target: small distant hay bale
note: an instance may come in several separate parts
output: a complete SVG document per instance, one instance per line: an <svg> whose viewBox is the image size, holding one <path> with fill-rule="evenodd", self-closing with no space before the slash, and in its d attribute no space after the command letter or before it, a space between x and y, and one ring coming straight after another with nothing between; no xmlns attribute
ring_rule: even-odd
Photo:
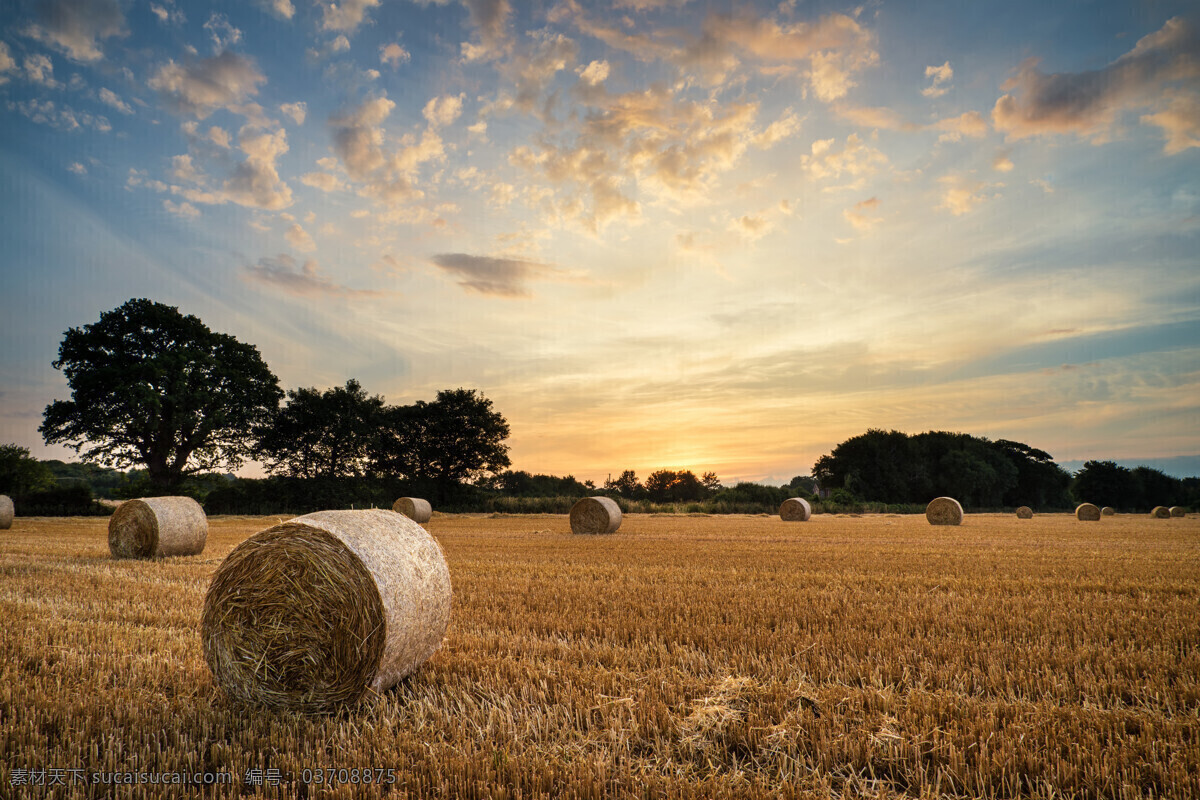
<svg viewBox="0 0 1200 800"><path fill-rule="evenodd" d="M1167 519L1171 518L1172 514L1169 508L1161 506L1155 506L1150 513L1152 518L1161 519Z"/></svg>
<svg viewBox="0 0 1200 800"><path fill-rule="evenodd" d="M601 496L581 498L570 509L569 518L572 534L604 534L616 532L622 521L622 513L616 502L610 498Z"/></svg>
<svg viewBox="0 0 1200 800"><path fill-rule="evenodd" d="M1106 506L1101 508L1101 516L1114 516L1116 513L1114 508Z"/></svg>
<svg viewBox="0 0 1200 800"><path fill-rule="evenodd" d="M0 495L0 529L10 529L15 515L13 501L7 495Z"/></svg>
<svg viewBox="0 0 1200 800"><path fill-rule="evenodd" d="M802 498L797 497L785 500L781 505L778 513L783 521L808 521L811 516L811 507L808 501Z"/></svg>
<svg viewBox="0 0 1200 800"><path fill-rule="evenodd" d="M110 551L114 558L151 558L195 555L202 552L206 543L208 527L206 516L200 504L190 497L170 496L135 499L122 503L111 516L108 529Z"/></svg>
<svg viewBox="0 0 1200 800"><path fill-rule="evenodd" d="M449 622L452 593L450 575L441 547L430 534L406 516L380 509L318 512L297 517L251 536L231 552L215 573L205 599L201 633L205 657L216 680L232 698L251 704L310 713L328 712L360 700L368 691L378 692L392 686L424 664L440 648Z"/></svg>
<svg viewBox="0 0 1200 800"><path fill-rule="evenodd" d="M952 497L937 497L927 505L926 516L929 523L933 525L958 525L962 523L964 516L963 510L960 503Z"/></svg>
<svg viewBox="0 0 1200 800"><path fill-rule="evenodd" d="M1172 517L1186 517L1186 508L1178 506L1172 506L1169 510Z"/></svg>
<svg viewBox="0 0 1200 800"><path fill-rule="evenodd" d="M1016 516L1020 519L1032 519L1034 515L1033 510L1027 506L1022 506L1016 509Z"/></svg>
<svg viewBox="0 0 1200 800"><path fill-rule="evenodd" d="M1099 521L1101 517L1101 511L1099 507L1091 503L1083 503L1076 507L1075 515L1078 521Z"/></svg>
<svg viewBox="0 0 1200 800"><path fill-rule="evenodd" d="M409 497L400 497L394 504L392 510L405 516L418 523L424 523L430 520L432 512L431 504L425 499Z"/></svg>

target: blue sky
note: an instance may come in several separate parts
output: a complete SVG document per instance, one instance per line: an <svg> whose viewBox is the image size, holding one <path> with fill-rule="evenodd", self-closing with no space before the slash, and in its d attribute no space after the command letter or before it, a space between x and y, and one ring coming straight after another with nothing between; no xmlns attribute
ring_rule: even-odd
<svg viewBox="0 0 1200 800"><path fill-rule="evenodd" d="M342 385L349 377L398 404L460 386L481 389L510 421L514 468L603 480L609 473L665 467L715 471L725 480L787 481L840 441L872 427L918 432L937 428L1029 442L1067 463L1095 458L1162 463L1190 475L1200 463L1200 25L1192 3L842 3L552 0L529 5L497 0L261 0L205 3L56 0L0 4L0 281L0 438L60 458L35 432L45 405L68 392L52 363L63 333L136 296L166 302L258 347L285 387Z"/></svg>

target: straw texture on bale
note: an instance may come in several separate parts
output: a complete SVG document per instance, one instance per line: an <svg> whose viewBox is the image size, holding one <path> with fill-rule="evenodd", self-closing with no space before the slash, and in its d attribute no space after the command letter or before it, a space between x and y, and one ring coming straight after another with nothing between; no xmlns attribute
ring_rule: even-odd
<svg viewBox="0 0 1200 800"><path fill-rule="evenodd" d="M0 529L10 529L14 518L14 506L11 498L5 495L0 495Z"/></svg>
<svg viewBox="0 0 1200 800"><path fill-rule="evenodd" d="M569 519L572 532L576 534L604 534L616 532L622 521L622 513L616 502L609 497L598 496L579 499L569 511Z"/></svg>
<svg viewBox="0 0 1200 800"><path fill-rule="evenodd" d="M955 499L948 497L937 497L927 505L926 516L931 525L959 525L963 520L964 514L960 503Z"/></svg>
<svg viewBox="0 0 1200 800"><path fill-rule="evenodd" d="M1186 517L1186 508L1178 506L1172 506L1169 510L1172 517Z"/></svg>
<svg viewBox="0 0 1200 800"><path fill-rule="evenodd" d="M1101 516L1114 516L1116 513L1114 508L1108 506L1101 508Z"/></svg>
<svg viewBox="0 0 1200 800"><path fill-rule="evenodd" d="M1022 506L1016 509L1016 516L1021 519L1030 519L1034 516L1033 511L1029 506Z"/></svg>
<svg viewBox="0 0 1200 800"><path fill-rule="evenodd" d="M1149 513L1153 518L1160 519L1169 519L1172 515L1170 509L1162 506L1157 506Z"/></svg>
<svg viewBox="0 0 1200 800"><path fill-rule="evenodd" d="M779 510L779 514L782 520L787 521L808 521L811 516L811 507L807 500L800 498L789 498L782 503Z"/></svg>
<svg viewBox="0 0 1200 800"><path fill-rule="evenodd" d="M426 499L407 497L400 497L393 505L393 511L402 514L415 522L420 523L428 522L431 517L432 511L431 504Z"/></svg>
<svg viewBox="0 0 1200 800"><path fill-rule="evenodd" d="M200 504L190 497L177 496L134 499L122 503L111 516L108 529L110 551L114 558L147 558L196 555L202 552L206 543L208 527L206 516Z"/></svg>
<svg viewBox="0 0 1200 800"><path fill-rule="evenodd" d="M1098 521L1101 517L1101 511L1099 507L1091 503L1083 503L1076 507L1075 515L1078 521Z"/></svg>
<svg viewBox="0 0 1200 800"><path fill-rule="evenodd" d="M256 705L307 712L325 712L359 701L368 691L383 691L419 668L440 648L449 622L452 592L449 572L441 547L429 533L407 517L383 509L347 511L324 511L297 517L251 536L231 552L217 570L205 598L201 635L206 659L216 680L232 698Z"/></svg>

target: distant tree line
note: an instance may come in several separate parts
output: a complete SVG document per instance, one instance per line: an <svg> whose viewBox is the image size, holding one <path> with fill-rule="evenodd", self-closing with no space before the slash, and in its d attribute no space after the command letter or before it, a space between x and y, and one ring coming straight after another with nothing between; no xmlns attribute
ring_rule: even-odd
<svg viewBox="0 0 1200 800"><path fill-rule="evenodd" d="M1179 479L1147 466L1127 468L1110 461L1087 461L1075 476L1070 490L1077 502L1090 502L1102 506L1110 506L1119 511L1139 512L1149 510L1155 506L1180 506L1200 508L1200 478L1194 477Z"/></svg>

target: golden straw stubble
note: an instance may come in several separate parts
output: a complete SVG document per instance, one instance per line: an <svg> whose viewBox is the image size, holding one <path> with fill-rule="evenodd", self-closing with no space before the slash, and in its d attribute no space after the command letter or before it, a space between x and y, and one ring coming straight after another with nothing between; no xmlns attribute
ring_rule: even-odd
<svg viewBox="0 0 1200 800"><path fill-rule="evenodd" d="M781 505L778 513L783 521L808 521L811 516L811 507L807 500L798 497L786 499Z"/></svg>
<svg viewBox="0 0 1200 800"><path fill-rule="evenodd" d="M201 635L206 659L218 684L234 699L257 705L308 712L327 712L361 699L368 690L383 691L420 667L441 646L450 617L451 578L439 543L414 521L390 511L374 509L354 511L325 511L298 517L253 535L232 551L216 571L205 599Z"/></svg>
<svg viewBox="0 0 1200 800"><path fill-rule="evenodd" d="M0 529L10 529L14 518L14 507L12 499L5 495L0 495Z"/></svg>
<svg viewBox="0 0 1200 800"><path fill-rule="evenodd" d="M432 514L432 509L429 501L421 498L401 497L395 501L392 510L405 516L418 523L428 522Z"/></svg>
<svg viewBox="0 0 1200 800"><path fill-rule="evenodd" d="M1078 521L1099 521L1102 515L1099 507L1091 503L1083 503L1076 507L1075 515Z"/></svg>
<svg viewBox="0 0 1200 800"><path fill-rule="evenodd" d="M581 498L572 506L569 513L569 521L572 532L576 534L602 534L613 533L619 528L622 521L622 513L616 502L610 498L601 496Z"/></svg>
<svg viewBox="0 0 1200 800"><path fill-rule="evenodd" d="M927 505L926 516L929 523L933 525L959 525L963 521L964 515L960 502L951 497L937 497Z"/></svg>
<svg viewBox="0 0 1200 800"><path fill-rule="evenodd" d="M108 527L110 552L114 558L152 558L195 555L203 552L207 539L208 527L207 518L200 504L188 496L168 496L128 500L120 505L111 516Z"/></svg>

